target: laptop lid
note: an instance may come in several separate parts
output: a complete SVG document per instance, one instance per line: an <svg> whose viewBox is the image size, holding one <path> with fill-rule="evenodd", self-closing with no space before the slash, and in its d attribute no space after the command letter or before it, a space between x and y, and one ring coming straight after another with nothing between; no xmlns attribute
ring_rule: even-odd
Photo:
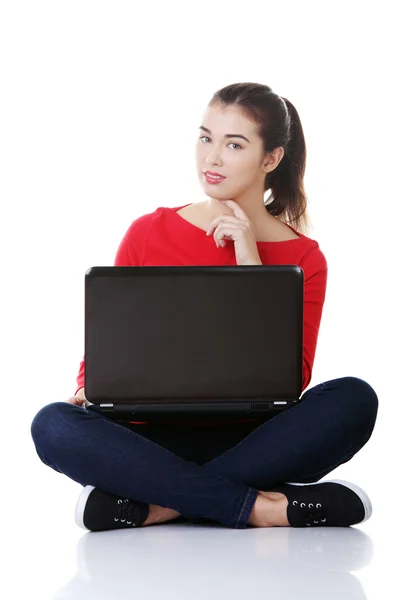
<svg viewBox="0 0 400 600"><path fill-rule="evenodd" d="M174 411L195 412L233 411L237 414L248 411L250 405L281 402L284 406L299 399L302 389L303 323L304 272L298 265L255 265L251 266L166 266L92 267L85 273L85 395L89 402L117 410L125 409L140 415Z"/></svg>

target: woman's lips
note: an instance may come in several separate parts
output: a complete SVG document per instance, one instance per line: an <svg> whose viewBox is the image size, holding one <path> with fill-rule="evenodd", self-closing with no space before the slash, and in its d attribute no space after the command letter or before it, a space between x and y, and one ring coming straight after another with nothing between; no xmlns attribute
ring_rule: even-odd
<svg viewBox="0 0 400 600"><path fill-rule="evenodd" d="M226 178L222 177L218 178L216 177L212 177L205 173L204 175L207 182L212 184L221 183Z"/></svg>

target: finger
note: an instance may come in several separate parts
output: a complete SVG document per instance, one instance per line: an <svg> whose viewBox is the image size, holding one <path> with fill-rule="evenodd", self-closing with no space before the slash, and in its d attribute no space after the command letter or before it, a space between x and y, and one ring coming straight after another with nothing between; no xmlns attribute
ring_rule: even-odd
<svg viewBox="0 0 400 600"><path fill-rule="evenodd" d="M219 227L220 228L216 228L213 235L214 240L217 248L220 246L225 246L225 244L222 239L223 237L223 235L221 235L221 228Z"/></svg>
<svg viewBox="0 0 400 600"><path fill-rule="evenodd" d="M220 245L225 247L224 237L230 241L234 241L232 239L235 233L242 228L238 226L232 228L232 224L229 228L225 225L219 225L215 231L213 236L217 246Z"/></svg>
<svg viewBox="0 0 400 600"><path fill-rule="evenodd" d="M237 217L226 215L220 215L210 223L209 227L207 231L207 236L208 234L209 236L213 229L223 222L232 223L237 223L238 221Z"/></svg>
<svg viewBox="0 0 400 600"><path fill-rule="evenodd" d="M68 402L75 405L80 405L86 400L78 398L75 396L71 397L66 401Z"/></svg>
<svg viewBox="0 0 400 600"><path fill-rule="evenodd" d="M244 227L242 223L235 222L231 224L224 224L226 223L221 224L215 229L214 234L215 239L221 238L221 240L224 236L231 237L236 232L244 230Z"/></svg>
<svg viewBox="0 0 400 600"><path fill-rule="evenodd" d="M243 210L235 201L229 200L228 201L224 201L222 202L232 210L237 218L245 220L247 219L247 215L246 214Z"/></svg>
<svg viewBox="0 0 400 600"><path fill-rule="evenodd" d="M218 225L214 232L213 236L217 247L222 246L222 247L226 245L225 244L223 241L224 233L223 234L222 224L221 224L219 225Z"/></svg>

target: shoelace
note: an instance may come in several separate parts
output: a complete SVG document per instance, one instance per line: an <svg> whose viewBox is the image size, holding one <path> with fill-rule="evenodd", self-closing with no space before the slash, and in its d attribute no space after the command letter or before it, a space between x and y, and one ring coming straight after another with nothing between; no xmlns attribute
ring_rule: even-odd
<svg viewBox="0 0 400 600"><path fill-rule="evenodd" d="M137 516L136 513L136 508L135 504L128 499L118 499L117 504L118 502L118 510L117 517L114 517L114 521L119 521L122 523L126 522L126 524L134 526L136 525L135 520Z"/></svg>
<svg viewBox="0 0 400 600"><path fill-rule="evenodd" d="M299 503L296 499L291 503L296 513L299 524L310 526L314 526L320 524L324 524L326 521L326 517L323 510L322 505L319 503L314 504L312 503L307 504L303 502Z"/></svg>

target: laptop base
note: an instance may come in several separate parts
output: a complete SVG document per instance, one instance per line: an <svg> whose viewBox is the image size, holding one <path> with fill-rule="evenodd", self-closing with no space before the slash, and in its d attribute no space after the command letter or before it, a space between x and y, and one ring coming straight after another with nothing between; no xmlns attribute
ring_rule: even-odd
<svg viewBox="0 0 400 600"><path fill-rule="evenodd" d="M190 418L198 416L215 417L232 417L243 418L263 416L268 414L281 412L297 404L299 400L288 401L277 400L277 401L236 403L216 402L203 402L198 404L185 402L173 403L169 402L168 404L151 402L146 404L130 403L107 403L91 404L88 409L110 416L117 417L121 416L125 418L128 416L143 419L155 417L174 417Z"/></svg>

